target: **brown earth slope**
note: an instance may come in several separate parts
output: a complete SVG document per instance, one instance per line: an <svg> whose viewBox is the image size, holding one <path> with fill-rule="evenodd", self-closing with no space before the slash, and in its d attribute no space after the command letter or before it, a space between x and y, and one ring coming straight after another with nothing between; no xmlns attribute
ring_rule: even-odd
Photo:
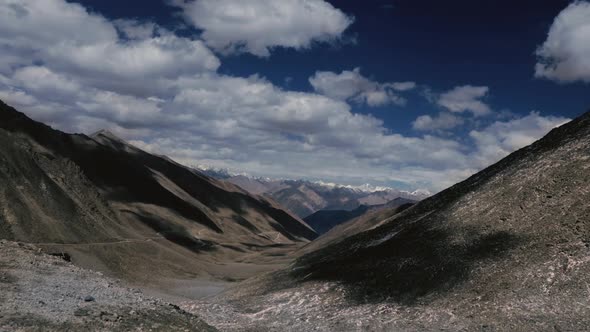
<svg viewBox="0 0 590 332"><path fill-rule="evenodd" d="M543 139L515 153L464 181L386 220L379 226L303 256L289 269L250 281L214 300L233 314L234 320L227 324L229 330L245 326L268 326L285 331L315 330L440 331L588 331L590 325L590 112L552 131ZM208 313L210 322L218 322L218 317L204 306L192 304L186 307L194 312Z"/></svg>
<svg viewBox="0 0 590 332"><path fill-rule="evenodd" d="M281 251L297 248L317 236L304 222L283 210L269 199L248 194L236 186L212 179L163 157L152 155L127 144L107 132L99 132L92 137L62 133L28 118L0 101L0 238L35 243L51 252L67 252L77 264L136 280L162 280L167 277L182 278L243 279L260 270L267 270L280 263ZM252 262L261 263L256 266L247 266Z"/></svg>

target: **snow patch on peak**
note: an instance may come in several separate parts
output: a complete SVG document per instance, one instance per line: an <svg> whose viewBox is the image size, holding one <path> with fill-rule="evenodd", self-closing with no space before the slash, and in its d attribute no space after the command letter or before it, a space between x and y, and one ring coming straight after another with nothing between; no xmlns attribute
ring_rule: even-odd
<svg viewBox="0 0 590 332"><path fill-rule="evenodd" d="M256 177L246 173L233 171L226 168L218 168L207 165L199 164L191 167L213 177L220 179L226 179L238 177L243 177L249 180L261 182L265 183L287 181L301 182L303 184L308 184L319 186L328 189L346 189L356 193L368 194L379 193L389 193L398 194L421 199L431 196L432 194L428 189L418 189L414 191L404 191L385 186L375 186L370 184L354 185L340 184L332 182L328 182L320 180L312 181L301 179L270 178L266 177Z"/></svg>
<svg viewBox="0 0 590 332"><path fill-rule="evenodd" d="M381 186L373 186L369 184L365 184L357 186L351 185L336 184L336 183L320 181L316 181L312 183L314 183L324 187L333 188L343 188L348 189L359 192L364 192L368 193L381 192L398 191L393 188L389 187Z"/></svg>

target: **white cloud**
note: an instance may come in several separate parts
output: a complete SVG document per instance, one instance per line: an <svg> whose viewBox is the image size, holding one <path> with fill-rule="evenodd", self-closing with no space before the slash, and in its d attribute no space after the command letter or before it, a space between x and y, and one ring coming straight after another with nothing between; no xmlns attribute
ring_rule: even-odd
<svg viewBox="0 0 590 332"><path fill-rule="evenodd" d="M22 67L15 71L13 77L14 81L19 83L23 87L36 92L41 92L50 94L55 93L62 93L68 95L77 93L82 87L76 82L55 73L45 67L38 66Z"/></svg>
<svg viewBox="0 0 590 332"><path fill-rule="evenodd" d="M35 47L39 50L45 47L62 44L85 45L90 41L94 43L110 42L117 39L116 29L105 19L101 16L89 14L85 8L80 5L60 0L1 0L0 5L0 40L3 44L15 47L31 48Z"/></svg>
<svg viewBox="0 0 590 332"><path fill-rule="evenodd" d="M314 42L323 42L337 40L354 20L324 0L251 0L247 1L239 0L198 0L192 1L174 0L170 2L183 9L187 21L203 31L202 36L208 45L221 52L248 52L255 55L265 57L270 56L270 49L274 47L280 47L300 49L307 48Z"/></svg>
<svg viewBox="0 0 590 332"><path fill-rule="evenodd" d="M481 100L486 97L489 91L489 87L482 87L467 85L465 86L460 86L440 95L437 101L438 105L442 106L452 112L460 113L465 112L471 112L475 116L482 116L491 113L491 108Z"/></svg>
<svg viewBox="0 0 590 332"><path fill-rule="evenodd" d="M473 159L477 167L484 167L502 158L508 154L522 147L529 145L543 136L550 130L571 120L566 118L549 116L545 117L536 112L531 112L528 116L504 122L496 122L484 129L479 131L474 130L470 132L470 136L475 142L477 149Z"/></svg>
<svg viewBox="0 0 590 332"><path fill-rule="evenodd" d="M408 91L416 88L416 86L417 86L415 82L395 82L389 85L395 90L400 91Z"/></svg>
<svg viewBox="0 0 590 332"><path fill-rule="evenodd" d="M450 113L442 112L437 116L433 117L429 115L420 116L414 121L412 125L415 130L426 131L432 131L447 130L452 129L463 124L465 120Z"/></svg>
<svg viewBox="0 0 590 332"><path fill-rule="evenodd" d="M285 91L258 77L240 78L212 75L189 79L183 79L177 83L181 89L174 100L174 108L178 110L189 109L194 110L194 119L184 118L189 122L202 122L203 126L193 126L190 130L199 131L199 135L213 136L227 140L263 144L267 140L272 145L285 139L285 144L293 145L288 151L339 149L346 152L350 158L373 158L375 162L397 161L404 157L407 164L427 160L441 165L455 162L454 158L444 154L457 147L454 142L430 137L422 139L387 134L382 121L370 116L352 113L349 105L341 101L315 94ZM384 149L396 149L400 154L384 154ZM285 135L297 138L292 142ZM257 154L254 150L249 154Z"/></svg>
<svg viewBox="0 0 590 332"><path fill-rule="evenodd" d="M363 76L360 72L360 68L356 68L351 71L344 71L339 74L332 72L319 71L309 78L309 82L317 92L332 98L342 100L352 100L372 106L381 106L392 103L399 105L404 105L407 101L395 93L394 90L401 91L407 91L416 87L415 82L388 83L379 83L371 80Z"/></svg>
<svg viewBox="0 0 590 332"><path fill-rule="evenodd" d="M407 189L424 187L437 190L474 172L484 163L530 140L503 137L495 128L474 132L466 142L426 135L415 137L400 135L385 127L383 121L372 116L354 113L347 101L355 100L374 105L399 101L396 92L416 87L411 83L378 83L365 78L357 71L329 75L336 83L324 85L325 95L284 90L259 76L233 77L216 73L220 62L201 41L180 37L149 22L121 21L111 22L97 14L89 13L79 5L61 0L0 0L0 98L36 119L66 131L90 133L99 129L109 129L142 147L188 164L204 164L243 171L260 176L299 178L305 177L340 183L388 185L392 182L405 184ZM540 135L549 127L540 125L538 130L527 132L529 139ZM472 143L477 141L477 149L473 152ZM537 114L538 123L545 119Z"/></svg>
<svg viewBox="0 0 590 332"><path fill-rule="evenodd" d="M119 19L112 21L117 30L124 34L125 37L129 39L148 39L154 36L154 34L157 34L160 28L154 23L150 22L141 22L133 20L125 19Z"/></svg>
<svg viewBox="0 0 590 332"><path fill-rule="evenodd" d="M163 121L160 108L157 102L146 99L141 99L130 96L115 93L107 91L93 91L92 94L81 95L77 105L81 109L87 112L89 116L95 115L100 118L106 119L112 122L134 127L144 125L153 125L158 122Z"/></svg>
<svg viewBox="0 0 590 332"><path fill-rule="evenodd" d="M562 11L555 19L549 31L547 39L542 46L537 49L538 62L535 68L535 76L549 79L561 82L568 82L579 81L590 82L590 2L586 1L575 1Z"/></svg>
<svg viewBox="0 0 590 332"><path fill-rule="evenodd" d="M19 106L27 110L38 119L45 121L59 114L71 113L69 117L65 117L56 123L76 132L79 128L78 124L74 125L80 118L86 120L94 117L129 126L145 125L155 123L165 124L164 119L159 118L160 113L159 100L147 99L102 90L82 84L80 82L41 66L30 66L17 69L13 74L9 89L2 92L0 96L15 106ZM57 109L52 110L47 106L51 104ZM89 128L86 124L83 128Z"/></svg>
<svg viewBox="0 0 590 332"><path fill-rule="evenodd" d="M118 40L108 43L82 45L63 45L59 47L49 49L47 52L54 62L59 64L64 59L62 66L71 67L76 70L116 77L168 77L176 76L188 70L195 73L216 70L220 64L218 59L199 41L195 41L170 35L157 37L131 42L122 46Z"/></svg>
<svg viewBox="0 0 590 332"><path fill-rule="evenodd" d="M6 103L12 105L16 107L21 106L30 106L35 104L38 102L36 98L30 95L23 91L14 89L0 89L0 98Z"/></svg>
<svg viewBox="0 0 590 332"><path fill-rule="evenodd" d="M221 63L201 41L178 37L160 28L157 36L146 33L146 25L129 21L118 21L117 25L96 14L90 14L82 6L62 0L0 0L0 43L4 57L9 59L11 65L31 65L35 63L44 63L52 68L78 75L94 76L93 80L102 79L106 82L132 77L137 78L172 77L183 73L187 74L208 71L215 71ZM136 39L120 39L117 30L117 26ZM144 33L130 31L143 27Z"/></svg>

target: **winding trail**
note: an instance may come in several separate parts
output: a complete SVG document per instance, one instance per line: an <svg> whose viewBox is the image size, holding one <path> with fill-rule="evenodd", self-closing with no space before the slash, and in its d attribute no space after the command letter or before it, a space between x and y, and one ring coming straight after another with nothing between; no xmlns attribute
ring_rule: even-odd
<svg viewBox="0 0 590 332"><path fill-rule="evenodd" d="M84 246L88 245L92 246L97 245L113 245L131 243L141 243L160 240L167 240L163 237L149 237L151 238L135 239L125 239L117 241L98 242L78 243L42 243L20 242L26 244L40 246Z"/></svg>

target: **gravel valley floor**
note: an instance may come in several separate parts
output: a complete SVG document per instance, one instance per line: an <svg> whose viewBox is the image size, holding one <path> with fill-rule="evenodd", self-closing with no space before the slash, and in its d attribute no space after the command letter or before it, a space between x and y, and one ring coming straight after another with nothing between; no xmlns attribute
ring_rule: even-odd
<svg viewBox="0 0 590 332"><path fill-rule="evenodd" d="M79 268L61 258L43 254L36 247L0 240L0 331L166 331L216 331L216 329L203 322L199 317L181 310L178 306L145 295L139 290L127 287L122 282L105 277L100 273Z"/></svg>

